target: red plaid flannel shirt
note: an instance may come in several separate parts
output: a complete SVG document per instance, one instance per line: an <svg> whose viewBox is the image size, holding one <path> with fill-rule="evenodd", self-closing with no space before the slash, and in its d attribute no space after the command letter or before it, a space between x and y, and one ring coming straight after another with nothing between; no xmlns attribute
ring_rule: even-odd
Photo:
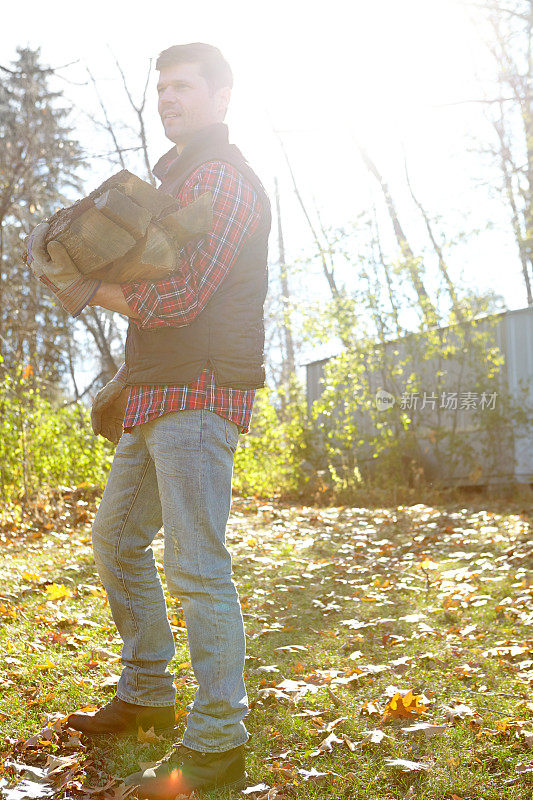
<svg viewBox="0 0 533 800"><path fill-rule="evenodd" d="M180 251L180 263L177 272L167 278L154 282L129 282L120 284L127 303L141 318L130 321L141 329L190 324L203 309L234 263L245 241L256 229L260 219L261 205L259 197L251 185L233 166L221 161L211 161L203 164L189 176L180 190L178 198L182 206L189 204L204 192L210 190L213 197L213 225L209 234L184 246ZM206 366L197 379L188 385L131 386L124 422L125 431L173 410L194 409L208 409L236 423L242 433L249 433L255 389L242 390L215 386L213 371ZM117 379L123 378L126 371L124 363L117 373Z"/></svg>

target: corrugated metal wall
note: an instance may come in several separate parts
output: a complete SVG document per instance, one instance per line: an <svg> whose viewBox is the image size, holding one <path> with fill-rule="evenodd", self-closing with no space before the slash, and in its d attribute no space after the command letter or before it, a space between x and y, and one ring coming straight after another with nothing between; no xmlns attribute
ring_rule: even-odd
<svg viewBox="0 0 533 800"><path fill-rule="evenodd" d="M524 425L508 424L490 434L491 438L483 441L478 430L473 426L467 412L459 412L458 422L465 448L479 454L478 459L480 466L477 476L473 476L471 465L456 463L452 474L442 474L431 441L431 437L421 439L428 466L448 484L459 485L521 482L533 484L533 418L528 412L528 423ZM495 340L504 357L505 365L503 375L511 395L517 402L524 403L529 413L533 405L533 308L525 308L492 316L481 322L480 327L494 326ZM321 396L324 368L330 359L325 358L306 365L307 400L308 408ZM406 340L398 340L386 344L387 349L399 349L401 358ZM423 370L428 376L437 366L428 361ZM431 428L431 410L427 416L428 428Z"/></svg>
<svg viewBox="0 0 533 800"><path fill-rule="evenodd" d="M525 392L524 400L531 407L533 403L533 308L528 308L505 313L498 328L501 338L499 345L505 356L506 371L509 390L517 400L522 397L522 388ZM517 428L514 433L515 481L533 483L533 435L526 425L523 429Z"/></svg>

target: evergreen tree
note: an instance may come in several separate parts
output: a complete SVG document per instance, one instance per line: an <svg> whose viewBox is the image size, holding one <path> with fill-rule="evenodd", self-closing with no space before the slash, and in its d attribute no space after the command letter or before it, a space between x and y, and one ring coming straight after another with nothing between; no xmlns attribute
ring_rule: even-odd
<svg viewBox="0 0 533 800"><path fill-rule="evenodd" d="M79 195L82 184L78 175L81 164L82 151L68 124L69 110L61 93L49 87L54 74L53 68L40 64L40 49L18 48L16 60L10 68L2 66L3 78L0 88L0 238L0 354L3 359L0 369L11 369L16 364L31 364L35 378L57 386L67 367L64 354L72 329L71 321L57 301L22 262L23 240L34 226L51 215L59 206L71 204L66 195L71 188Z"/></svg>

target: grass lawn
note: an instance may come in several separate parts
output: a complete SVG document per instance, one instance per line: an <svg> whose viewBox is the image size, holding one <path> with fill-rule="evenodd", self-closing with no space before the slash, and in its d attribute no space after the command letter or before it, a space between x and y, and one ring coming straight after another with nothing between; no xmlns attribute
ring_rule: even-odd
<svg viewBox="0 0 533 800"><path fill-rule="evenodd" d="M227 534L247 632L246 680L251 710L245 721L251 737L247 745L248 792L235 795L252 798L333 798L430 800L531 800L533 793L533 567L530 502L500 504L480 498L444 506L348 507L323 508L235 498ZM181 737L185 723L185 707L194 697L196 684L189 660L186 629L179 600L167 598L176 643L177 729L175 737L102 738L95 742L80 741L62 722L66 714L84 706L101 704L111 699L120 669L120 644L92 558L89 528L99 499L90 487L59 489L17 516L15 509L0 509L2 552L0 599L2 670L0 677L0 791L11 800L34 796L118 800L125 797L120 778L164 756ZM162 535L156 541L156 556L162 571ZM222 791L209 794L215 799L236 796ZM39 782L47 773L50 785Z"/></svg>

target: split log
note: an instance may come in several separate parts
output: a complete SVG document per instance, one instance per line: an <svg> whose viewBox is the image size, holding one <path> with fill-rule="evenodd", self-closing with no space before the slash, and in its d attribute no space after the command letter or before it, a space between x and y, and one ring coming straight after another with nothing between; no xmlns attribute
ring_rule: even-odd
<svg viewBox="0 0 533 800"><path fill-rule="evenodd" d="M59 241L65 248L79 270L85 274L104 266L113 260L127 253L135 244L136 240L126 229L116 224L97 208L94 204L77 216L67 219L63 219L61 228L56 223L52 237L49 230L45 241L46 245L53 240Z"/></svg>
<svg viewBox="0 0 533 800"><path fill-rule="evenodd" d="M199 196L197 200L187 206L173 212L169 212L168 209L161 215L158 221L161 226L176 238L178 242L184 243L191 238L199 234L205 234L211 229L212 223L212 194L208 191Z"/></svg>
<svg viewBox="0 0 533 800"><path fill-rule="evenodd" d="M156 280L166 276L177 267L177 247L170 236L156 224L151 222L148 226L146 233L128 253L105 267L91 273L91 277L99 278L107 282L122 282L147 279Z"/></svg>
<svg viewBox="0 0 533 800"><path fill-rule="evenodd" d="M63 245L80 271L108 282L149 279L155 280L168 274L177 268L179 250L186 242L209 231L212 224L212 194L208 191L187 207L180 208L175 198L152 186L125 169L108 179L86 197L69 207L56 212L50 219L45 244L55 239Z"/></svg>
<svg viewBox="0 0 533 800"><path fill-rule="evenodd" d="M133 201L121 191L113 188L108 190L98 197L94 201L96 207L109 219L128 231L136 240L142 237L145 233L152 216L151 212L147 209Z"/></svg>
<svg viewBox="0 0 533 800"><path fill-rule="evenodd" d="M145 234L128 253L102 268L91 272L91 276L99 278L107 282L123 282L139 280L156 280L166 277L177 269L180 249L186 242L199 235L208 233L212 225L212 193L208 191L199 196L193 203L149 223Z"/></svg>

